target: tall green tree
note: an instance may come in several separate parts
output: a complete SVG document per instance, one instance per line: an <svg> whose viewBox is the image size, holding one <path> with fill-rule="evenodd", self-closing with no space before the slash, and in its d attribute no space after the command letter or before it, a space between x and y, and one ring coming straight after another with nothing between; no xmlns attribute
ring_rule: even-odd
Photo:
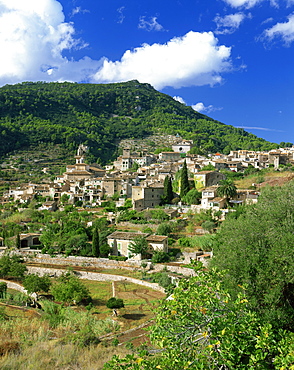
<svg viewBox="0 0 294 370"><path fill-rule="evenodd" d="M181 170L180 185L180 197L182 198L188 193L190 189L189 184L188 173L186 161L185 159L183 166Z"/></svg>
<svg viewBox="0 0 294 370"><path fill-rule="evenodd" d="M7 288L7 283L3 282L0 282L0 299L2 299L6 298Z"/></svg>
<svg viewBox="0 0 294 370"><path fill-rule="evenodd" d="M69 272L67 272L58 277L56 282L52 285L50 290L52 294L57 301L68 303L68 304L79 303L83 300L90 300L90 295L88 290L78 277Z"/></svg>
<svg viewBox="0 0 294 370"><path fill-rule="evenodd" d="M164 182L164 191L162 199L163 197L163 202L167 204L170 204L173 198L173 192L172 185L172 181L170 176L166 176Z"/></svg>
<svg viewBox="0 0 294 370"><path fill-rule="evenodd" d="M98 257L100 256L100 240L98 226L95 226L93 231L92 246L92 252L93 256Z"/></svg>
<svg viewBox="0 0 294 370"><path fill-rule="evenodd" d="M200 199L202 195L197 189L193 188L194 189L189 190L185 196L183 196L182 200L187 204L191 205L192 204L198 204Z"/></svg>
<svg viewBox="0 0 294 370"><path fill-rule="evenodd" d="M51 285L51 281L48 275L40 276L39 276L35 274L29 274L25 276L23 283L24 288L30 293L47 292L49 291Z"/></svg>
<svg viewBox="0 0 294 370"><path fill-rule="evenodd" d="M20 235L21 234L17 233L16 240L16 248L19 249L21 248L21 244Z"/></svg>
<svg viewBox="0 0 294 370"><path fill-rule="evenodd" d="M294 262L294 181L283 186L264 189L256 205L246 206L237 218L229 218L224 221L216 237L216 242L213 249L214 256L210 264L221 270L226 269L226 283L231 294L236 294L236 288L238 284L246 286L252 309L261 314L264 319L273 324L294 330L294 272L293 268Z"/></svg>
<svg viewBox="0 0 294 370"><path fill-rule="evenodd" d="M135 238L134 239L132 243L131 242L128 248L132 254L133 253L135 255L139 254L144 255L147 253L148 249L148 243L144 236L139 236Z"/></svg>
<svg viewBox="0 0 294 370"><path fill-rule="evenodd" d="M3 278L11 277L18 278L22 279L24 276L27 269L22 258L16 255L3 255L0 259L0 277Z"/></svg>

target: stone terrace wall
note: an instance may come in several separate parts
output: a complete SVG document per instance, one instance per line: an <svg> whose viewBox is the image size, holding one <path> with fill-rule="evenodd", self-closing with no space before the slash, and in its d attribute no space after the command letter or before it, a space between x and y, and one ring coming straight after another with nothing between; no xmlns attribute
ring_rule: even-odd
<svg viewBox="0 0 294 370"><path fill-rule="evenodd" d="M77 256L70 256L66 257L63 255L57 255L53 257L47 254L42 254L38 251L34 251L30 250L25 251L17 251L18 254L20 254L29 262L41 264L59 265L87 267L93 267L107 269L124 269L133 271L142 270L141 261L130 260L124 261L120 261L110 260L106 258L83 257ZM160 271L165 270L175 273L181 274L185 276L195 276L195 272L192 269L174 265L162 264L157 264L153 265L151 262L147 262L146 270L150 270L150 266L156 273Z"/></svg>
<svg viewBox="0 0 294 370"><path fill-rule="evenodd" d="M110 259L104 258L85 257L77 256L70 256L66 257L63 255L57 255L53 257L47 254L43 254L27 250L29 251L23 251L17 252L20 254L28 261L35 263L41 263L46 264L75 266L104 268L111 269L119 269L136 270L141 268L141 261L130 260L124 261L108 260Z"/></svg>
<svg viewBox="0 0 294 370"><path fill-rule="evenodd" d="M119 281L130 282L135 284L144 286L164 293L164 289L156 283L152 283L129 277L122 276L116 275L104 274L91 272L81 271L76 271L73 273L81 279L91 280L98 281ZM50 276L59 276L66 270L59 269L28 266L28 272L32 274L37 274L40 276L47 274Z"/></svg>
<svg viewBox="0 0 294 370"><path fill-rule="evenodd" d="M21 285L17 283L6 280L0 279L0 282L5 282L7 284L7 288L19 291L26 294L27 292L22 285Z"/></svg>

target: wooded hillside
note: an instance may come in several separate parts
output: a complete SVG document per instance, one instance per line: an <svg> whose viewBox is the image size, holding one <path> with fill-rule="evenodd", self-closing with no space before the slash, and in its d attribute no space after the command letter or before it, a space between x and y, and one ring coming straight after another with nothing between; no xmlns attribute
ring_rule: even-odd
<svg viewBox="0 0 294 370"><path fill-rule="evenodd" d="M224 153L239 149L268 150L277 146L243 130L223 124L195 111L191 108L176 101L171 97L157 91L150 84L141 84L137 80L124 83L108 84L46 83L41 82L35 83L28 82L14 85L6 85L0 89L0 155L22 148L33 146L42 142L49 142L55 144L62 144L72 152L81 143L87 144L91 149L90 160L94 161L100 158L104 163L112 159L116 155L117 143L124 138L139 138L155 133L179 134L186 139L193 139L197 147L203 153L220 151Z"/></svg>

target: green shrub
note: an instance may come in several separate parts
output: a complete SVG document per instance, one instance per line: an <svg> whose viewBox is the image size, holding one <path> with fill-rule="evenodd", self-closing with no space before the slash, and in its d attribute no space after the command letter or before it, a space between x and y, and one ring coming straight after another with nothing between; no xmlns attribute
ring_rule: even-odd
<svg viewBox="0 0 294 370"><path fill-rule="evenodd" d="M165 252L161 251L155 251L151 259L152 263L161 263L168 262L170 260L170 256Z"/></svg>
<svg viewBox="0 0 294 370"><path fill-rule="evenodd" d="M183 247L191 247L191 242L190 238L184 237L183 238L179 238L178 241L179 245Z"/></svg>
<svg viewBox="0 0 294 370"><path fill-rule="evenodd" d="M111 298L107 301L106 306L111 309L115 309L122 308L124 307L124 303L122 299L113 297Z"/></svg>
<svg viewBox="0 0 294 370"><path fill-rule="evenodd" d="M124 256L110 256L107 258L111 260L122 261L126 261L128 258Z"/></svg>

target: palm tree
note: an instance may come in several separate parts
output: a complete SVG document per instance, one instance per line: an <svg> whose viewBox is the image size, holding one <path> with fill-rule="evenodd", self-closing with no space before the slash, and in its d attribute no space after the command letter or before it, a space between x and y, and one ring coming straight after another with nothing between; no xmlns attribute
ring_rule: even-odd
<svg viewBox="0 0 294 370"><path fill-rule="evenodd" d="M218 196L225 197L226 199L227 207L229 204L229 200L234 196L237 194L237 188L233 181L229 179L225 179L220 182L220 186L218 187L217 192Z"/></svg>

